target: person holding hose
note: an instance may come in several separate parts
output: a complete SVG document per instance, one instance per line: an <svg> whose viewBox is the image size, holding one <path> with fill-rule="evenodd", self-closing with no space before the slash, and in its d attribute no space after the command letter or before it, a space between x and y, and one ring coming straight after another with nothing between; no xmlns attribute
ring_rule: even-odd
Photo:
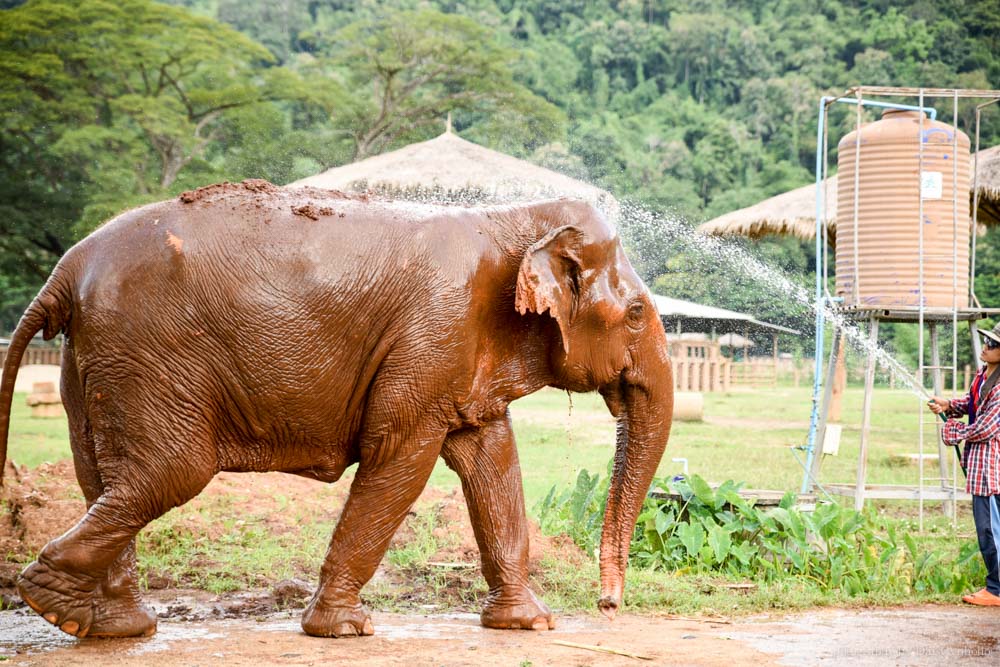
<svg viewBox="0 0 1000 667"><path fill-rule="evenodd" d="M1000 323L991 330L980 332L984 343L980 357L985 364L975 376L968 394L961 398L950 400L935 396L927 403L932 412L950 417L942 426L942 439L945 444L956 446L962 441L966 442L961 463L966 472L966 490L972 497L973 516L980 550L987 570L986 586L978 592L963 596L963 601L975 605L1000 607L1000 381ZM968 414L968 425L953 418Z"/></svg>

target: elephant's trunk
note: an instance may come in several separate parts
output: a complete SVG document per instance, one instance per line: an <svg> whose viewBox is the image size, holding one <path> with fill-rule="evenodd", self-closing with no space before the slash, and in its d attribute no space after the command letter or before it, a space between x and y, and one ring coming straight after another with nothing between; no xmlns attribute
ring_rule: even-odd
<svg viewBox="0 0 1000 667"><path fill-rule="evenodd" d="M624 577L635 523L666 446L672 419L673 383L665 336L661 327L646 335L640 347L638 364L624 373L617 391L617 406L609 404L618 416L616 453L604 520L600 552L601 597L597 606L609 619L613 619L623 599Z"/></svg>

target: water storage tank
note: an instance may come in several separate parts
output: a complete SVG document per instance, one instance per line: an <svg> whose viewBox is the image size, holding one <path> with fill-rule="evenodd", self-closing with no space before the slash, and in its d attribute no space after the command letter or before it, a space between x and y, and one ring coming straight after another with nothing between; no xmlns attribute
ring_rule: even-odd
<svg viewBox="0 0 1000 667"><path fill-rule="evenodd" d="M900 307L919 306L919 239L920 200L923 196L923 298L925 307L952 308L954 291L958 308L968 308L969 240L970 143L966 134L958 131L958 155L954 154L954 130L951 125L929 120L923 112L886 110L879 121L863 125L860 130L861 153L857 226L857 266L854 248L855 149L858 143L858 130L847 135L839 142L835 269L837 294L844 297L847 306ZM953 194L957 191L957 233L953 212ZM921 177L919 149L923 140L923 172ZM957 235L957 257L953 257L953 244ZM957 185L953 173L957 159ZM957 287L952 286L957 273Z"/></svg>

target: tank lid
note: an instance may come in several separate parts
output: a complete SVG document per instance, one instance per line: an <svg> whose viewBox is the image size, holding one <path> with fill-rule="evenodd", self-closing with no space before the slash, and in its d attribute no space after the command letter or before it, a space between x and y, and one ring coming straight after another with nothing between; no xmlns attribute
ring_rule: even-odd
<svg viewBox="0 0 1000 667"><path fill-rule="evenodd" d="M901 109L885 108L882 113L881 118L895 120L927 118L926 114L922 111Z"/></svg>

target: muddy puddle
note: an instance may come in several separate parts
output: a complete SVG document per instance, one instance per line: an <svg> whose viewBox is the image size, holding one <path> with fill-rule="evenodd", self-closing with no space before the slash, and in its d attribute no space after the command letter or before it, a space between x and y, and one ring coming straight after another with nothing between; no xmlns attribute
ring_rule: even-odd
<svg viewBox="0 0 1000 667"><path fill-rule="evenodd" d="M161 594L152 604L160 619L158 634L148 639L108 640L78 640L65 635L25 608L0 613L0 656L13 665L249 665L254 664L305 665L326 663L360 665L644 665L853 665L995 665L1000 664L1000 610L937 606L876 610L829 609L791 615L736 620L624 614L611 624L598 615L558 616L556 630L548 632L498 631L481 628L476 613L372 614L377 634L368 638L322 639L305 636L299 628L300 609L253 613L254 595L214 598L200 591ZM602 653L578 645L609 649L630 655Z"/></svg>

